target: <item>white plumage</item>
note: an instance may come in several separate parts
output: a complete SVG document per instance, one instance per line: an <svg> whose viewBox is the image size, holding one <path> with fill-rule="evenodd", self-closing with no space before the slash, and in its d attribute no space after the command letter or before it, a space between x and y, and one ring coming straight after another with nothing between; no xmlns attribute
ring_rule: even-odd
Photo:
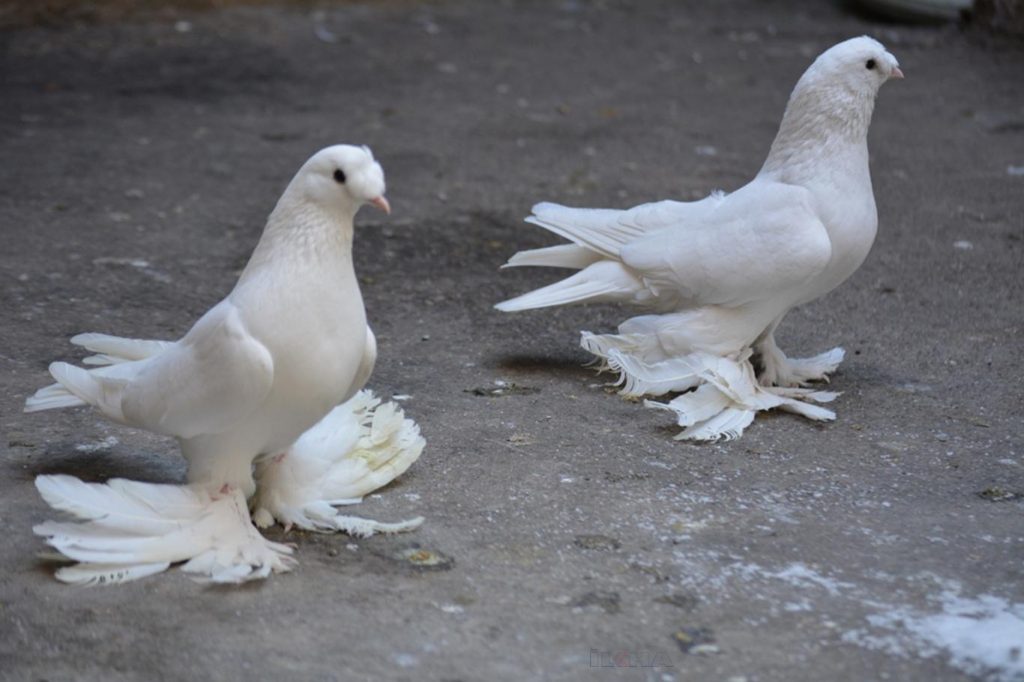
<svg viewBox="0 0 1024 682"><path fill-rule="evenodd" d="M275 520L289 527L293 525L306 530L342 531L359 536L412 530L423 522L421 517L398 523L385 523L338 514L335 506L358 504L364 496L397 478L420 456L425 443L414 421L405 418L402 410L394 401L383 404L368 391L360 391L354 398L333 410L319 423L300 437L285 454L260 459L256 469L258 488L253 504L255 522L262 527L272 525Z"/></svg>
<svg viewBox="0 0 1024 682"><path fill-rule="evenodd" d="M859 268L873 243L878 221L869 172L866 136L878 89L887 79L903 77L895 58L874 39L864 37L847 40L822 53L801 78L791 96L778 133L760 173L751 182L729 195L717 193L697 202L660 201L625 210L571 208L550 203L537 204L527 221L556 233L573 243L517 253L506 266L534 265L580 270L564 280L496 305L499 310L514 311L580 302L621 302L646 307L651 313L624 321L616 334L583 334L582 346L599 357L603 368L618 371L624 394L655 396L697 389L666 404L651 403L677 412L683 438L702 440L738 437L759 410L781 407L814 419L834 419L833 412L805 402L832 400L833 394L798 388L812 381L825 380L844 358L840 348L806 359L788 359L776 345L773 332L789 310L829 292ZM750 359L753 354L761 370L756 376Z"/></svg>
<svg viewBox="0 0 1024 682"><path fill-rule="evenodd" d="M66 476L38 478L37 485L48 503L88 521L83 524L43 524L35 529L64 555L82 563L57 575L70 582L114 582L156 573L174 562L189 560L183 569L218 582L239 582L289 568L291 549L263 538L252 524L246 501L257 490L252 469L257 458L276 458L298 474L287 480L270 467L260 468L269 477L265 500L286 500L299 506L274 503L262 507L262 522L299 523L305 508L343 496L335 491L357 491L359 496L401 474L418 456L424 446L416 428L391 406L378 406L372 398L356 395L371 374L377 353L352 264L353 218L366 202L388 211L382 170L367 148L339 145L319 151L299 170L272 212L257 247L234 289L176 342L125 339L99 334L81 334L71 340L97 354L83 361L94 370L56 362L49 368L57 383L42 389L26 401L26 412L88 404L112 421L175 437L189 463L188 486L153 485L119 480L91 485ZM388 525L365 520L334 524L364 534L413 528L420 520ZM366 441L362 426L376 414L390 420L375 442Z"/></svg>

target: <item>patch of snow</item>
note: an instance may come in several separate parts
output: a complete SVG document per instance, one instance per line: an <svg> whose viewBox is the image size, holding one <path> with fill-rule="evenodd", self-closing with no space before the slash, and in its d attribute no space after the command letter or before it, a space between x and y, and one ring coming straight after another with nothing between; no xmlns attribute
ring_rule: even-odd
<svg viewBox="0 0 1024 682"><path fill-rule="evenodd" d="M80 452L93 453L110 449L119 443L119 441L116 437L110 436L101 441L76 445L76 450Z"/></svg>
<svg viewBox="0 0 1024 682"><path fill-rule="evenodd" d="M840 581L830 577L824 576L800 562L795 562L777 571L771 571L757 564L749 563L739 563L729 567L728 572L748 579L773 579L780 580L794 586L803 588L809 585L815 585L824 589L831 595L839 595L842 589L853 588L853 584Z"/></svg>
<svg viewBox="0 0 1024 682"><path fill-rule="evenodd" d="M417 657L411 654L398 652L391 655L392 660L399 666L403 668L409 668L418 665L419 661Z"/></svg>
<svg viewBox="0 0 1024 682"><path fill-rule="evenodd" d="M951 665L970 675L985 675L1000 682L1024 682L1024 604L1012 604L1000 597L985 594L974 598L962 597L958 589L944 589L937 598L939 612L923 613L905 606L868 616L867 620L875 631L856 630L844 633L842 640L903 657L915 656L932 657L946 654Z"/></svg>
<svg viewBox="0 0 1024 682"><path fill-rule="evenodd" d="M783 605L783 610L787 612L813 611L813 607L808 600L805 599L798 602L788 602Z"/></svg>

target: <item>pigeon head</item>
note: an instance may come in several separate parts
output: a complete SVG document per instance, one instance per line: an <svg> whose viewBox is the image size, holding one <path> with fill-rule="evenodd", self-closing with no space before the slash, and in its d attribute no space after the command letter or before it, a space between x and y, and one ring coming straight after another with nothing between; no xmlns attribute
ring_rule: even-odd
<svg viewBox="0 0 1024 682"><path fill-rule="evenodd" d="M875 39L864 36L844 41L823 52L802 75L792 93L781 124L762 172L769 172L798 163L813 162L850 144L858 147L865 145L876 97L880 86L891 78L904 78L896 59Z"/></svg>
<svg viewBox="0 0 1024 682"><path fill-rule="evenodd" d="M390 206L384 195L385 189L384 175L380 164L376 162L370 149L365 146L335 145L323 149L312 156L300 170L295 180L305 197L323 206L353 214L364 204L370 204L390 214Z"/></svg>
<svg viewBox="0 0 1024 682"><path fill-rule="evenodd" d="M862 36L844 41L827 50L818 57L805 75L822 87L840 87L852 92L872 97L881 85L890 79L900 79L904 77L895 57L878 41L866 36Z"/></svg>

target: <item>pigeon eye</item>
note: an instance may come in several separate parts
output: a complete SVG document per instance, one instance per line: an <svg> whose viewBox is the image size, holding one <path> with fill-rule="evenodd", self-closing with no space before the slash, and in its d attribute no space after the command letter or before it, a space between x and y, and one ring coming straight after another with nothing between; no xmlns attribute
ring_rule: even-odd
<svg viewBox="0 0 1024 682"><path fill-rule="evenodd" d="M340 184L344 184L346 180L346 176L344 172L340 169L336 169L333 174L334 180Z"/></svg>
<svg viewBox="0 0 1024 682"><path fill-rule="evenodd" d="M873 59L868 59L865 65L868 70L872 70L875 69L876 65L876 61Z"/></svg>

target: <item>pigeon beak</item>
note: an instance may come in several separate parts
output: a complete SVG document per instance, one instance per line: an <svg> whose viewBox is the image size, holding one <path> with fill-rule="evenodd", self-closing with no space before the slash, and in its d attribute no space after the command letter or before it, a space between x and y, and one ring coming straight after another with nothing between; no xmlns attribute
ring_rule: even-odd
<svg viewBox="0 0 1024 682"><path fill-rule="evenodd" d="M892 79L904 79L904 75L902 71L901 71L899 67L894 67L891 72L890 77Z"/></svg>
<svg viewBox="0 0 1024 682"><path fill-rule="evenodd" d="M369 203L381 210L386 214L390 216L391 210L390 205L387 199L383 195L376 198L372 199Z"/></svg>

